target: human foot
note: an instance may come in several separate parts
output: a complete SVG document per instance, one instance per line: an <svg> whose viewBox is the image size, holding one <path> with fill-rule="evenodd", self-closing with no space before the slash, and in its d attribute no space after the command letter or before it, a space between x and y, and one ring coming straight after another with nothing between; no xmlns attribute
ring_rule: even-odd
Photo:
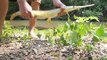
<svg viewBox="0 0 107 60"><path fill-rule="evenodd" d="M39 38L34 32L30 32L29 34L31 38L36 39L38 40Z"/></svg>

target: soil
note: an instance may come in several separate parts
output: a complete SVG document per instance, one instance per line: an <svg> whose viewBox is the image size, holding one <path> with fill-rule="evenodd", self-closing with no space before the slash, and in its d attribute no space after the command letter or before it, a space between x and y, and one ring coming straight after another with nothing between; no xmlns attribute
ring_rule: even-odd
<svg viewBox="0 0 107 60"><path fill-rule="evenodd" d="M89 51L83 49L75 48L71 47L73 46L62 46L64 47L59 46L55 45L57 46L53 46L46 40L41 40L43 39L37 40L33 39L24 41L25 40L20 41L22 40L18 41L19 40L14 40L11 42L9 42L9 39L5 39L7 40L1 40L0 43L0 60L71 60L71 57L74 60L97 60L106 59L107 57L107 44L99 43L98 42L95 46L95 50Z"/></svg>

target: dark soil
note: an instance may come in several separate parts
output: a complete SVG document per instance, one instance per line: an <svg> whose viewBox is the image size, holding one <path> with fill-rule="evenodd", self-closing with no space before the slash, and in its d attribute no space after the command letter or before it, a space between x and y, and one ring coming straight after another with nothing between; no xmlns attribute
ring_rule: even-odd
<svg viewBox="0 0 107 60"><path fill-rule="evenodd" d="M19 41L7 42L8 40L7 38L7 40L4 44L3 41L0 45L0 60L72 60L70 59L77 60L97 60L106 59L107 57L107 44L105 44L99 43L95 45L95 50L91 51L89 51L82 49L78 48L74 48L71 46L62 46L64 47L58 46L51 46L49 42L46 40L35 40L35 39L23 41Z"/></svg>

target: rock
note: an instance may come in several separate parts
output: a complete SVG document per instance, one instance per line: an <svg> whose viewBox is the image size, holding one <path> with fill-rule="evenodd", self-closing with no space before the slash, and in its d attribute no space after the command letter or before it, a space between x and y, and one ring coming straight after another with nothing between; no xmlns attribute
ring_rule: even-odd
<svg viewBox="0 0 107 60"><path fill-rule="evenodd" d="M26 56L27 56L29 52L25 50L23 50L23 54Z"/></svg>
<svg viewBox="0 0 107 60"><path fill-rule="evenodd" d="M36 54L38 54L38 52L36 48L33 48L33 52Z"/></svg>

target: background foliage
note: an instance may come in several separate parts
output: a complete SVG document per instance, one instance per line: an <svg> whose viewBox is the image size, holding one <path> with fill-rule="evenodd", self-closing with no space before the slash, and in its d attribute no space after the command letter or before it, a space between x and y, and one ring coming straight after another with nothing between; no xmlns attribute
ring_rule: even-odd
<svg viewBox="0 0 107 60"><path fill-rule="evenodd" d="M104 19L102 20L107 20L105 19L107 16L107 3L106 5L107 1L107 0L61 0L64 4L68 6L69 5L82 5L91 4L95 4L95 6L87 8L74 11L71 13L70 12L70 16L74 16L74 15L81 16L94 16L102 18L103 16ZM13 12L18 11L18 5L16 1L12 2L14 1L10 1L9 6L9 10L7 15L7 19L9 19L10 16ZM53 6L53 4L51 0L42 0L41 9L43 10L56 8ZM67 18L65 16L64 15L63 19ZM74 17L70 17L72 18Z"/></svg>

